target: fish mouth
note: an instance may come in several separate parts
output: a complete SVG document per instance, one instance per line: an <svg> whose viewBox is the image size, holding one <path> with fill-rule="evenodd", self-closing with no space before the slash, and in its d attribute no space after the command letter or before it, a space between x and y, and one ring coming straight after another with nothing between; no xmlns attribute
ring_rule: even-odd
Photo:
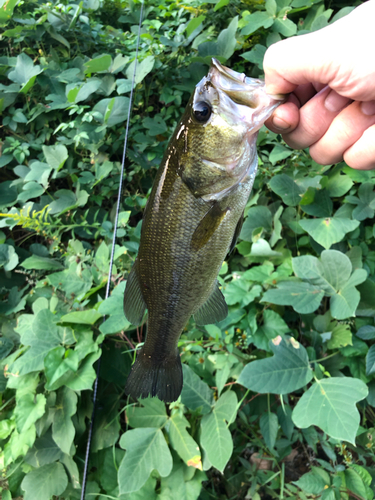
<svg viewBox="0 0 375 500"><path fill-rule="evenodd" d="M243 73L241 74L229 68L224 66L216 59L212 58L211 66L207 77L215 88L222 91L236 103L242 105L252 108L254 111L253 117L260 121L264 122L273 112L278 106L286 101L287 96L281 94L271 95L266 92L265 82L262 80L248 77Z"/></svg>

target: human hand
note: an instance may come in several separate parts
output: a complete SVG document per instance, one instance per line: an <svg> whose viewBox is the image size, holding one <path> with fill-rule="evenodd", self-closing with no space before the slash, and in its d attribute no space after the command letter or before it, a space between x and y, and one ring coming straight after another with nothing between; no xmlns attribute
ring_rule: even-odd
<svg viewBox="0 0 375 500"><path fill-rule="evenodd" d="M375 31L373 26L375 18L375 0L370 0L357 8L345 17L316 32L287 39L272 45L265 54L264 65L267 92L271 94L291 93L286 103L278 107L266 124L269 129L282 135L285 142L295 149L310 148L310 154L315 161L323 165L337 163L343 159L350 166L357 169L375 169Z"/></svg>

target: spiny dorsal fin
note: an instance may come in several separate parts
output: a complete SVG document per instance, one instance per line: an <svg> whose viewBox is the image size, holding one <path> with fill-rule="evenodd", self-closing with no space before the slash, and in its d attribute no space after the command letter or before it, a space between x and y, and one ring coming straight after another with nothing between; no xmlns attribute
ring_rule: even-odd
<svg viewBox="0 0 375 500"><path fill-rule="evenodd" d="M225 299L221 291L220 291L218 283L216 282L214 289L210 296L207 300L197 311L194 315L195 320L198 325L203 325L215 323L221 321L227 317L228 311L228 307L225 301Z"/></svg>
<svg viewBox="0 0 375 500"><path fill-rule="evenodd" d="M146 304L143 298L138 278L138 260L136 260L132 268L127 281L124 297L124 312L127 319L134 325L139 325L143 318L146 308Z"/></svg>

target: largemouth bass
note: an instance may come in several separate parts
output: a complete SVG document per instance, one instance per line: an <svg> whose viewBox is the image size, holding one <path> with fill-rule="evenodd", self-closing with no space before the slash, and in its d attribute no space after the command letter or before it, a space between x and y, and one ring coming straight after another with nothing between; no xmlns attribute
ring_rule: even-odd
<svg viewBox="0 0 375 500"><path fill-rule="evenodd" d="M256 140L258 131L265 121L283 100L283 96L266 95L264 82L247 77L221 65L217 60L213 59L208 75L199 82L170 141L157 176L144 213L139 252L128 278L124 299L124 311L127 318L134 325L139 324L148 308L148 328L146 341L139 353L127 380L125 392L134 398L155 396L166 402L175 401L181 393L183 381L181 362L177 347L178 340L189 318L194 315L197 324L202 325L221 321L227 316L228 308L217 281L217 276L227 253L234 247L242 225L243 212L251 191L257 168Z"/></svg>

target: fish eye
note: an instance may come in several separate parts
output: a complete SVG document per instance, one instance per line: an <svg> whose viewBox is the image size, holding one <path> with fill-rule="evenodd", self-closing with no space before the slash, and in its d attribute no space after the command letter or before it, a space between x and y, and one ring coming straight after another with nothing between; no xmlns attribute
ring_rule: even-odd
<svg viewBox="0 0 375 500"><path fill-rule="evenodd" d="M207 103L203 101L198 101L193 107L193 114L195 118L198 122L203 123L207 122L211 115L212 111L212 110L211 106Z"/></svg>

